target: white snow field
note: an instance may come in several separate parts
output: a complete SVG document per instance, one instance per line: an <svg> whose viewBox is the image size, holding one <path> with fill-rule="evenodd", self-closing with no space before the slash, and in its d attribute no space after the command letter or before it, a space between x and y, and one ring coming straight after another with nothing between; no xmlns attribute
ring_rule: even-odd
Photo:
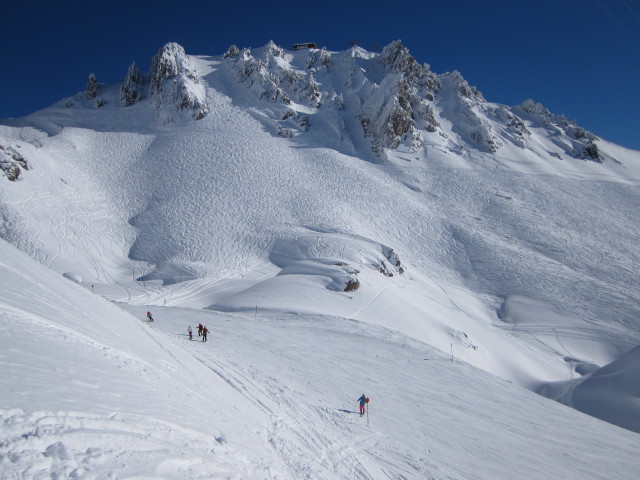
<svg viewBox="0 0 640 480"><path fill-rule="evenodd" d="M271 43L259 50L230 50L223 56L188 56L175 44L167 44L158 54L174 77L143 76L138 103L123 107L120 85L100 85L99 102L80 93L24 118L0 120L0 299L1 387L0 478L139 478L392 479L638 478L640 435L640 276L637 268L640 257L640 154L605 141L531 102L512 108L488 102L456 72L439 75L417 66L396 41L379 55L356 48L343 52L283 50ZM207 343L186 339L187 325L206 324L213 332ZM358 417L355 402L364 391L371 399L369 417ZM146 310L153 311L156 323L143 322Z"/></svg>
<svg viewBox="0 0 640 480"><path fill-rule="evenodd" d="M125 310L60 277L2 241L0 246L2 353L0 470L2 478L130 478L375 479L396 478L465 479L552 478L575 479L601 478L632 479L637 475L640 436L549 400L450 357L428 345L392 330L338 317L269 311L224 313L176 307L154 307L154 324L145 323L145 306L125 305ZM188 324L194 328L200 322L212 330L207 343L186 337ZM356 399L364 391L370 399L368 416L357 415Z"/></svg>

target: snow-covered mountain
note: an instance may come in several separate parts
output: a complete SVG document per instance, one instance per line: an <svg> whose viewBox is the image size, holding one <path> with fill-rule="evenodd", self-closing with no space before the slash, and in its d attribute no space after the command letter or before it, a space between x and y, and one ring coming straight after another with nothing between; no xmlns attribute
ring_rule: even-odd
<svg viewBox="0 0 640 480"><path fill-rule="evenodd" d="M72 365L72 352L58 357L54 351L79 350L100 340L111 316L118 316L118 334L138 338L132 344L108 337L103 346L135 357L151 335L171 357L174 349L200 365L181 396L203 382L223 380L234 389L202 430L185 418L116 401L92 408L92 395L84 390L75 403L62 401L74 385L66 365L49 379L38 373L26 343L9 362L16 376L3 375L3 388L22 375L33 382L0 397L4 425L37 425L51 409L56 419L101 415L98 428L110 429L106 411L130 414L158 436L164 421L205 434L221 428L235 401L245 402L261 427L242 432L225 461L204 460L190 478L214 476L246 453L247 470L237 476L267 478L472 478L512 478L512 468L527 470L520 478L547 478L554 469L564 478L605 478L609 460L628 456L639 437L529 393L521 386L633 431L640 431L638 258L640 153L612 144L530 99L515 108L489 102L457 72L437 74L417 62L399 41L374 54L355 47L342 53L319 49L286 50L271 42L259 49L230 48L220 56L188 56L180 45L169 43L157 52L146 75L132 63L122 83L107 85L90 75L86 90L31 115L0 122L0 236L54 272L140 316L147 308L163 312L157 326L146 326L99 298L89 299L80 287L41 279L40 269L11 266L16 253L3 244L2 263L8 268L2 304L3 345L10 347L23 317L43 328L66 332L94 328L79 341L77 332L57 335L46 362ZM378 439L354 448L355 464L334 456L332 437L346 444L354 422L338 423L363 389L380 395L382 424L366 430ZM119 470L108 454L107 469L54 443L45 467L98 476ZM450 452L468 428L478 437L496 433L488 448L493 453L523 441L518 460L494 459L493 467L477 468L487 451L471 438L463 447L472 460ZM227 356L216 358L210 345L191 346L180 335L200 318L221 332L215 349ZM601 466L593 456L584 470L549 451L579 455L593 445L588 429L606 436ZM40 296L38 305L21 305L14 286L23 277L25 290L70 289L64 302ZM18 428L0 453L15 456L17 466L0 460L0 466L16 476L30 460L17 439L25 433ZM97 386L121 397L137 380L115 375ZM532 437L562 439L539 456L524 458ZM191 360L163 360L171 382ZM638 461L620 460L616 478L631 478ZM108 356L91 360L93 370L112 369L118 363ZM180 462L155 475L184 479ZM21 406L20 399L46 391L34 407ZM70 308L78 311L68 324L56 312ZM154 372L139 368L139 382L151 382ZM453 417L470 402L477 404L462 416L464 426ZM419 357L448 358L451 364L429 363ZM495 408L497 398L509 398L506 412ZM187 400L167 399L167 412ZM326 459L304 463L311 450ZM151 454L144 465L150 469L158 457ZM512 426L525 434L503 435ZM105 309L98 320L86 312ZM433 389L450 392L446 396L427 394ZM143 363L157 355L150 346ZM420 378L423 368L435 379Z"/></svg>

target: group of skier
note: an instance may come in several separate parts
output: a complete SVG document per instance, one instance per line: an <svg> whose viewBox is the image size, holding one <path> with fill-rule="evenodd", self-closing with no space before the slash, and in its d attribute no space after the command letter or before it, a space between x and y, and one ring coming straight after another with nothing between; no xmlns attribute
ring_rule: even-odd
<svg viewBox="0 0 640 480"><path fill-rule="evenodd" d="M209 331L207 327L199 323L198 326L198 336L201 337L203 342L206 342ZM148 323L154 322L151 312L148 311L146 315ZM189 340L192 340L193 334L192 328L189 324L188 328L188 332Z"/></svg>
<svg viewBox="0 0 640 480"><path fill-rule="evenodd" d="M200 323L199 322L198 329L198 337L202 337L202 341L205 342L207 341L207 336L209 332L208 328ZM190 325L188 327L188 332L189 340L192 340L192 329Z"/></svg>

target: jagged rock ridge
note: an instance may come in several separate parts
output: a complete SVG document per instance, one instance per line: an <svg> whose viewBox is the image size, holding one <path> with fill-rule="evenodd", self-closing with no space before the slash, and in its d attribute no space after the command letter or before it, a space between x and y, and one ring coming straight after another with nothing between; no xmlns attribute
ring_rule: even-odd
<svg viewBox="0 0 640 480"><path fill-rule="evenodd" d="M206 96L206 87L204 81L196 74L190 58L185 52L182 46L176 43L166 43L156 54L152 59L150 71L144 76L133 61L129 67L126 75L119 89L120 93L119 103L125 107L130 107L144 100L149 100L155 107L158 120L162 123L173 123L185 116L197 120L203 118L209 111ZM101 107L105 105L105 100L98 96L103 87L97 80L95 73L90 73L83 96L87 100L96 100L95 107ZM65 108L72 108L75 104L73 100L66 100L64 104Z"/></svg>
<svg viewBox="0 0 640 480"><path fill-rule="evenodd" d="M279 123L277 135L289 138L309 130L319 112L333 109L340 112L347 123L350 118L356 118L375 155L385 160L387 150L403 149L416 153L428 142L445 140L451 152L463 152L468 149L491 154L497 153L508 143L523 149L528 148L531 134L526 125L527 121L547 129L549 135L562 134L564 139L559 145L568 157L603 162L596 143L597 137L560 115L554 115L540 105L529 100L514 108L488 102L477 88L469 85L459 72L436 75L427 64L419 64L399 40L385 47L380 54L372 54L356 47L346 52L330 52L325 49L309 49L305 61L297 61L295 55L270 42L261 49L239 49L234 44L222 57L223 62L231 62L240 83L250 89L259 100L283 105L282 116L272 119ZM342 84L335 83L335 76L341 76ZM559 154L547 152L551 157Z"/></svg>
<svg viewBox="0 0 640 480"><path fill-rule="evenodd" d="M541 104L530 99L523 102L523 103L515 109L525 115L529 115L543 124L546 129L552 134L563 134L571 139L573 148L567 153L576 158L586 159L601 162L603 161L597 146L594 142L599 139L596 135L578 126L575 121L570 121L563 115L554 115Z"/></svg>
<svg viewBox="0 0 640 480"><path fill-rule="evenodd" d="M428 64L419 64L398 39L386 46L379 55L356 47L343 52L331 52L324 48L312 48L305 51L290 52L270 41L264 47L253 50L232 45L218 60L219 68L233 73L239 84L248 89L258 103L268 102L269 129L277 136L291 138L309 131L315 121L334 122L341 138L354 136L354 121L375 156L384 160L388 151L399 150L417 153L428 144L438 143L451 152L463 155L468 150L497 155L508 144L523 149L530 148L531 126L544 130L557 148L542 154L558 158L567 157L601 162L605 160L596 143L597 137L561 115L554 115L537 102L527 100L515 108L488 102L477 88L470 85L458 71L435 75ZM120 103L127 108L146 100L153 103L160 123L171 123L184 119L200 120L209 112L206 83L196 72L192 60L178 43L166 43L153 58L150 72L144 76L132 62L120 87ZM105 103L98 95L102 87L91 73L84 98L96 101L96 108ZM358 147L353 147L351 154L360 151Z"/></svg>

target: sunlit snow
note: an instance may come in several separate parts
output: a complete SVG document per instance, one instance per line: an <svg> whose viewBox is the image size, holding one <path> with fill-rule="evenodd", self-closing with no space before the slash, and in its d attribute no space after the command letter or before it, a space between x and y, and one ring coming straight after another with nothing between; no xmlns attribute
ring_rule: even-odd
<svg viewBox="0 0 640 480"><path fill-rule="evenodd" d="M385 73L374 55L357 48L345 52L287 51L272 45L228 57L189 56L188 93L209 111L197 121L190 112L173 111L165 90L162 105L145 99L125 109L120 102L120 85L101 85L102 108L79 94L23 119L2 121L0 144L23 154L29 166L14 183L0 176L0 335L2 371L0 378L0 476L10 478L110 478L393 479L637 478L640 441L640 322L638 259L640 154L598 139L602 162L570 157L567 136L523 113L529 134L516 142L501 120L508 110L477 97L463 114L458 74L444 74L432 107L439 127L393 149L375 150L376 141L364 135L356 112L372 112L393 98L398 73ZM200 322L212 331L208 342L186 337ZM364 392L370 399L368 415L359 417L355 401ZM285 91L277 75L292 78L306 89ZM470 147L475 138L499 148L494 153ZM274 84L248 81L249 66ZM156 322L144 321L150 309Z"/></svg>

